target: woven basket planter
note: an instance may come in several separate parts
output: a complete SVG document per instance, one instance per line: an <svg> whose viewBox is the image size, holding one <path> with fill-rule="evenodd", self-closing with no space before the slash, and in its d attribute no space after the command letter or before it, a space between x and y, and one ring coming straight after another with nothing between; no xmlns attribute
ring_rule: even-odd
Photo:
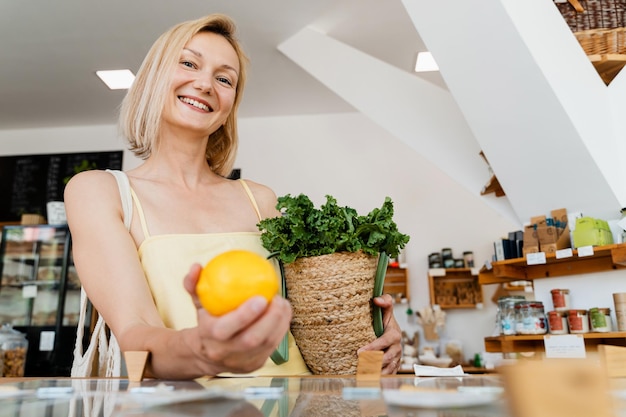
<svg viewBox="0 0 626 417"><path fill-rule="evenodd" d="M356 374L357 350L376 339L372 323L372 301L378 258L358 252L341 252L333 254L301 258L284 266L284 271L288 297L293 307L292 333L306 363L313 374Z"/></svg>

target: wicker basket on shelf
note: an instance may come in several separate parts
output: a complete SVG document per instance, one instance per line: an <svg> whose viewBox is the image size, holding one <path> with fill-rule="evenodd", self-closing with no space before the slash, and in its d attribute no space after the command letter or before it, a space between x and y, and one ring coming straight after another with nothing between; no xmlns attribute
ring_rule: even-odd
<svg viewBox="0 0 626 417"><path fill-rule="evenodd" d="M626 54L626 28L620 27L622 28L604 29L591 29L574 33L581 46L587 55Z"/></svg>
<svg viewBox="0 0 626 417"><path fill-rule="evenodd" d="M293 307L291 331L307 365L313 374L356 374L357 350L376 338L372 323L372 309L371 300L373 296L378 257L364 254L363 252L338 252L332 254L299 258L293 262L283 265L288 297Z"/></svg>
<svg viewBox="0 0 626 417"><path fill-rule="evenodd" d="M626 26L626 0L569 0L565 2L554 3L572 31L577 32L593 29L611 29Z"/></svg>

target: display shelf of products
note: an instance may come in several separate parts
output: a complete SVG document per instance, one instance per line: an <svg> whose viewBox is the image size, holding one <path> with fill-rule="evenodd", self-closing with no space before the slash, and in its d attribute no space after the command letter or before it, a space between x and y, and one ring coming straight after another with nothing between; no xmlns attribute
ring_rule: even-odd
<svg viewBox="0 0 626 417"><path fill-rule="evenodd" d="M383 294L389 294L398 302L404 299L409 300L408 270L405 268L388 266L386 274L383 289Z"/></svg>
<svg viewBox="0 0 626 417"><path fill-rule="evenodd" d="M536 335L505 335L485 337L485 350L488 352L500 352L504 353L523 352L544 352L544 336L555 337L559 337L559 335L541 334ZM601 344L607 345L626 346L626 332L607 332L605 333L595 332L576 334L584 338L586 349L594 351L597 350L597 346Z"/></svg>
<svg viewBox="0 0 626 417"><path fill-rule="evenodd" d="M545 263L534 264L529 262L526 257L493 262L490 269L484 266L480 271L478 279L481 285L504 283L512 281L541 279L554 277L601 272L626 268L626 243L621 243L587 248L572 249L572 255L567 257L559 257L554 253L545 253ZM592 254L587 253L591 248ZM529 254L532 256L537 254Z"/></svg>
<svg viewBox="0 0 626 417"><path fill-rule="evenodd" d="M9 323L18 331L25 333L29 343L27 355L25 376L69 376L73 358L72 351L76 337L80 303L81 287L71 254L71 237L67 226L57 225L3 225L0 243L0 323ZM86 344L89 339L91 322L86 324L83 342Z"/></svg>
<svg viewBox="0 0 626 417"><path fill-rule="evenodd" d="M478 280L479 270L475 268L432 268L428 270L428 275L431 303L439 305L441 309L466 308L477 308L483 301L482 292L482 288Z"/></svg>

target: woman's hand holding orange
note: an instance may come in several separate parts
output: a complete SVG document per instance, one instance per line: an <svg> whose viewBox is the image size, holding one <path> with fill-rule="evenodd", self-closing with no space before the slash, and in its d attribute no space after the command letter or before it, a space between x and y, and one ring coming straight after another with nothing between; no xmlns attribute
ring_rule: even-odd
<svg viewBox="0 0 626 417"><path fill-rule="evenodd" d="M253 296L231 311L218 316L212 315L202 305L199 295L206 296L197 292L198 283L203 267L195 263L186 276L184 282L185 288L191 296L198 313L198 326L192 334L193 339L189 341L198 359L198 366L207 374L216 374L222 372L248 373L260 368L276 348L289 329L292 313L290 303L278 294L267 300L265 295Z"/></svg>

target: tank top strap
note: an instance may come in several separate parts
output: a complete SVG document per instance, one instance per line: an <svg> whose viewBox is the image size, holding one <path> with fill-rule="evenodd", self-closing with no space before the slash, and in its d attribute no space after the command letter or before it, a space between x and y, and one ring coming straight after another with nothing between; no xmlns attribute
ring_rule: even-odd
<svg viewBox="0 0 626 417"><path fill-rule="evenodd" d="M106 172L112 174L116 180L118 187L122 204L124 225L129 231L132 220L132 204L130 183L127 175L123 171L117 170L111 170L107 169Z"/></svg>
<svg viewBox="0 0 626 417"><path fill-rule="evenodd" d="M132 198L133 201L137 209L137 211L140 221L142 229L142 231L144 235L144 239L146 239L151 236L150 235L145 218L144 212L138 197L132 188L131 187L130 191Z"/></svg>
<svg viewBox="0 0 626 417"><path fill-rule="evenodd" d="M246 182L242 179L238 179L238 180L242 185L258 217L260 221L262 218L259 208L255 199L249 187Z"/></svg>

